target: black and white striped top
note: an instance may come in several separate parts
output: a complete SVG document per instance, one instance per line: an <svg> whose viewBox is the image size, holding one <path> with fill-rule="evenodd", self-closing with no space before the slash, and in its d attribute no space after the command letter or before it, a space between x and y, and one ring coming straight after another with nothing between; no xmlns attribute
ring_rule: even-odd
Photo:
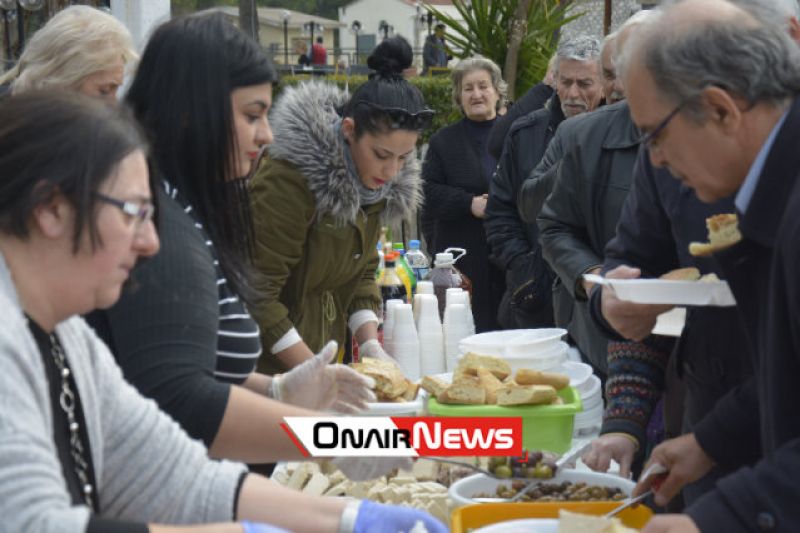
<svg viewBox="0 0 800 533"><path fill-rule="evenodd" d="M219 298L219 326L217 338L217 359L214 373L216 378L226 382L240 384L254 371L258 359L262 351L259 328L244 304L230 287L219 265L215 248L213 243L194 213L192 207L179 193L176 188L165 181L164 186L168 195L175 200L192 219L195 227L202 235L213 259L216 273Z"/></svg>

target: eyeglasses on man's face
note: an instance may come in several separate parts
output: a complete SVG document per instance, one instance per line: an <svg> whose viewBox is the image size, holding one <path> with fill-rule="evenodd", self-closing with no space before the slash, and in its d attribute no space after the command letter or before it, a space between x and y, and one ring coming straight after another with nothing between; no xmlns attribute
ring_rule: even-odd
<svg viewBox="0 0 800 533"><path fill-rule="evenodd" d="M671 121L680 111L686 102L681 102L652 130L642 135L639 140L639 143L649 149L653 146L657 146L657 137L661 134Z"/></svg>
<svg viewBox="0 0 800 533"><path fill-rule="evenodd" d="M355 104L365 106L387 116L391 123L391 129L423 130L429 128L436 111L430 109L424 109L414 113L402 108L386 107L364 100Z"/></svg>
<svg viewBox="0 0 800 533"><path fill-rule="evenodd" d="M103 202L119 208L125 214L133 218L137 230L143 226L147 222L151 221L154 215L155 209L152 203L146 202L123 201L100 193L95 192L94 194L97 199Z"/></svg>

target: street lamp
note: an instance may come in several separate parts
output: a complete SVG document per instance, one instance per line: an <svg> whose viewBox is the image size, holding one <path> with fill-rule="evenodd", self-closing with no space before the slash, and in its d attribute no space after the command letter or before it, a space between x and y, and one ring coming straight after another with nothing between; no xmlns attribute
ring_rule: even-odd
<svg viewBox="0 0 800 533"><path fill-rule="evenodd" d="M358 20L354 20L351 25L351 31L355 36L355 59L354 64L359 64L359 34L362 28L362 24Z"/></svg>
<svg viewBox="0 0 800 533"><path fill-rule="evenodd" d="M291 13L287 10L283 10L281 15L283 22L284 44L284 64L287 65L289 64L288 39L288 22L291 17Z"/></svg>

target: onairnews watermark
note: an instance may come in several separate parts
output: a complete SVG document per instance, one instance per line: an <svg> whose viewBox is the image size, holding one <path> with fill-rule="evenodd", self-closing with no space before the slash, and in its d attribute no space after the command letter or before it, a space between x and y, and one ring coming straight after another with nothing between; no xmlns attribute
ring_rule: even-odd
<svg viewBox="0 0 800 533"><path fill-rule="evenodd" d="M286 417L281 425L305 457L380 456L518 456L522 454L522 419L518 417L341 417L332 416L328 417Z"/></svg>

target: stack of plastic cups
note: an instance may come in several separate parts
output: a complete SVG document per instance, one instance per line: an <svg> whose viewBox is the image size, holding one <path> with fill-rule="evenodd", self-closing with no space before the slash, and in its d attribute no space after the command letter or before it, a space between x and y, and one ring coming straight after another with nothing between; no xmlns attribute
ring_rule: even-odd
<svg viewBox="0 0 800 533"><path fill-rule="evenodd" d="M397 306L405 303L399 299L391 299L386 301L386 308L383 326L383 347L387 354L393 355L393 336L395 325L395 311Z"/></svg>
<svg viewBox="0 0 800 533"><path fill-rule="evenodd" d="M460 303L455 303L447 306L445 310L444 335L446 370L450 372L455 370L459 353L459 342L469 335L469 326L465 305Z"/></svg>
<svg viewBox="0 0 800 533"><path fill-rule="evenodd" d="M442 327L438 311L438 300L434 294L422 294L420 300L419 321L417 326L420 351L420 370L422 376L443 373L446 369L444 353L444 339Z"/></svg>
<svg viewBox="0 0 800 533"><path fill-rule="evenodd" d="M467 315L467 320L469 328L469 335L476 334L475 325L468 292L461 290L461 292L455 293L451 296L451 302L454 303L463 304L465 307Z"/></svg>
<svg viewBox="0 0 800 533"><path fill-rule="evenodd" d="M445 293L446 295L445 305L445 309L450 305L454 303L461 303L454 300L455 295L463 293L463 289L459 288L448 288Z"/></svg>
<svg viewBox="0 0 800 533"><path fill-rule="evenodd" d="M435 297L432 281L417 281L417 291L414 297L413 304L414 321L418 331L420 328L420 305L419 303L422 295L431 295ZM440 324L441 326L441 320L439 320Z"/></svg>
<svg viewBox="0 0 800 533"><path fill-rule="evenodd" d="M395 307L394 312L395 323L392 340L393 356L405 376L412 381L420 380L420 345L416 329L414 325L412 307L410 304L400 304Z"/></svg>

